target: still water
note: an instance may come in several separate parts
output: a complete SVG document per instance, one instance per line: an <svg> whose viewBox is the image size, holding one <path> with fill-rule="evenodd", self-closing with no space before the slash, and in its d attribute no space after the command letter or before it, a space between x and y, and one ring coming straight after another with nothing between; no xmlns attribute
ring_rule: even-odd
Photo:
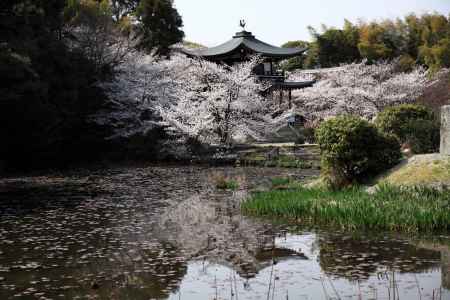
<svg viewBox="0 0 450 300"><path fill-rule="evenodd" d="M232 299L450 299L450 235L413 237L373 232L348 233L332 230L309 228L247 217L240 214L239 205L252 189L265 188L272 177L290 177L301 179L316 175L316 171L256 168L147 167L119 167L101 170L85 170L36 176L0 179L0 299ZM238 180L241 188L236 191L219 191L214 187L213 178L219 174L224 174Z"/></svg>

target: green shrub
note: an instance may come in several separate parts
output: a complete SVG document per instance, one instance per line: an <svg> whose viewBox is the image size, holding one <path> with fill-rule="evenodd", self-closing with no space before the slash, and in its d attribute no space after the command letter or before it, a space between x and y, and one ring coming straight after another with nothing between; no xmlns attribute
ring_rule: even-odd
<svg viewBox="0 0 450 300"><path fill-rule="evenodd" d="M431 110L425 107L420 105L406 104L388 108L379 114L375 122L376 126L383 132L388 134L392 134L396 136L402 144L407 144L410 146L413 153L432 153L437 151L439 147L440 133L440 126L439 122Z"/></svg>
<svg viewBox="0 0 450 300"><path fill-rule="evenodd" d="M335 188L339 188L354 183L359 183L395 165L401 158L400 146L396 138L391 135L387 135L379 132L375 126L364 120L357 117L347 116L342 116L323 122L316 132L316 138L321 150L321 154L323 175L330 185Z"/></svg>
<svg viewBox="0 0 450 300"><path fill-rule="evenodd" d="M413 153L432 153L439 152L440 140L440 123L436 120L416 120L408 123L409 132L406 136L406 140L409 144Z"/></svg>

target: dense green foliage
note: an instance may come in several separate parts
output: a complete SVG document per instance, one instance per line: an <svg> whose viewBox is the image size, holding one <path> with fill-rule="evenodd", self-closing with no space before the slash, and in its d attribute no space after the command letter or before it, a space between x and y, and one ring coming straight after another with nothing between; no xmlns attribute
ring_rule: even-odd
<svg viewBox="0 0 450 300"><path fill-rule="evenodd" d="M360 59L361 57L357 45L359 37L359 33L358 28L348 21L346 19L344 27L342 30L331 28L326 30L321 34L317 33L314 29L310 28L310 29L315 41L316 52L318 64L322 67L330 67L338 65L341 63L350 63Z"/></svg>
<svg viewBox="0 0 450 300"><path fill-rule="evenodd" d="M91 75L95 73L91 63L80 51L68 49L62 37L63 18L62 13L65 1L16 1L7 6L2 6L2 17L0 23L2 42L0 50L0 75L2 99L0 113L0 133L3 137L0 152L0 160L5 160L10 165L18 166L30 163L41 164L69 160L74 157L86 157L89 149L84 146L89 138L86 134L90 129L84 120L85 116L97 108L103 97L101 91L94 86L95 78Z"/></svg>
<svg viewBox="0 0 450 300"><path fill-rule="evenodd" d="M386 133L395 135L401 143L408 144L413 152L418 154L427 153L433 153L438 151L440 140L440 126L439 122L432 111L428 108L418 105L406 104L387 108L377 116L375 123L380 130Z"/></svg>
<svg viewBox="0 0 450 300"><path fill-rule="evenodd" d="M302 55L292 58L288 59L282 62L281 65L282 68L287 71L291 71L297 69L302 69L305 64L306 55ZM282 45L283 48L292 48L309 49L310 45L310 43L305 41L290 41Z"/></svg>
<svg viewBox="0 0 450 300"><path fill-rule="evenodd" d="M253 194L251 198L242 204L242 209L245 213L260 216L271 216L295 219L303 223L310 223L316 225L329 225L354 230L372 229L414 232L423 231L450 231L450 191L439 192L434 190L420 188L402 189L383 185L375 194L368 194L363 189L355 188L338 191L332 191L324 189L308 189L301 187L285 190L275 190Z"/></svg>
<svg viewBox="0 0 450 300"><path fill-rule="evenodd" d="M340 187L348 185L354 182L361 182L391 167L397 163L401 157L400 146L396 138L379 132L376 127L365 120L351 116L341 116L329 120L322 123L316 131L316 138L321 150L322 167L325 177L333 187Z"/></svg>
<svg viewBox="0 0 450 300"><path fill-rule="evenodd" d="M114 76L114 68L131 48L124 47L130 41L132 27L129 19L136 11L139 4L146 7L156 1L144 0L140 1L52 0L7 0L0 3L0 84L0 92L2 96L0 103L0 134L2 138L2 147L0 147L0 166L16 168L29 168L64 164L70 162L102 157L106 148L113 148L104 142L104 137L108 135L108 128L100 128L89 121L89 116L101 109L107 101L102 90L97 87L97 82L108 76ZM151 6L162 23L167 16L167 26L176 20L177 26L181 26L181 20L168 15L170 1L164 1L164 11L158 11L163 6ZM166 49L169 42L181 41L181 34L164 41L160 37L144 45L147 49L162 47ZM138 24L147 30L145 34L150 35L150 27L164 36L165 32L149 21ZM146 36L133 35L144 43ZM118 52L112 52L107 47L116 47ZM171 30L179 29L175 26Z"/></svg>
<svg viewBox="0 0 450 300"><path fill-rule="evenodd" d="M323 27L323 31L319 32L313 28L310 28L313 40L308 46L309 50L305 56L296 60L296 66L304 68L325 67L332 67L344 63L357 61L364 59L371 61L401 57L404 66L407 67L417 63L436 69L444 67L450 67L450 18L437 13L418 15L410 14L403 19L368 22L361 22L354 24L346 20L342 29Z"/></svg>
<svg viewBox="0 0 450 300"><path fill-rule="evenodd" d="M169 46L181 41L184 36L184 32L180 29L183 25L181 17L176 9L174 8L171 0L141 0L136 10L136 14L142 25L140 27L142 37L139 45L140 47L150 51L156 48L157 54L164 55L168 55L169 50Z"/></svg>

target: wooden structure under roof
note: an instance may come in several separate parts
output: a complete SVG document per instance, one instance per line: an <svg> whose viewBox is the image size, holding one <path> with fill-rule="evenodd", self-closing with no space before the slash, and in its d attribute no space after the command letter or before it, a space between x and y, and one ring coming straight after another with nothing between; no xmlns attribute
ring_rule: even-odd
<svg viewBox="0 0 450 300"><path fill-rule="evenodd" d="M241 21L242 31L235 34L232 39L222 44L215 47L189 50L183 49L182 52L191 57L199 57L211 61L230 65L234 63L241 62L246 60L253 55L259 55L264 58L263 62L254 69L254 73L259 79L271 81L273 83L270 91L279 90L280 94L280 102L283 96L283 91L288 91L289 95L289 106L291 106L292 90L301 89L313 86L316 81L291 82L286 80L286 76L284 71L279 71L275 69L274 65L280 61L302 55L308 49L292 48L284 48L271 45L256 38L251 32L245 31L245 22Z"/></svg>

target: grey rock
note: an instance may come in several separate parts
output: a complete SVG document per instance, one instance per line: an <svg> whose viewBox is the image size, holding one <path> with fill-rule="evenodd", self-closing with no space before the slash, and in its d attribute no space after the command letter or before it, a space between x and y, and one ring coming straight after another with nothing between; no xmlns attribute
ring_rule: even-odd
<svg viewBox="0 0 450 300"><path fill-rule="evenodd" d="M443 155L450 155L450 105L446 106L441 107L441 140L440 153Z"/></svg>
<svg viewBox="0 0 450 300"><path fill-rule="evenodd" d="M366 188L366 193L370 194L371 195L376 194L378 190L378 185L374 185L376 186L370 186Z"/></svg>

